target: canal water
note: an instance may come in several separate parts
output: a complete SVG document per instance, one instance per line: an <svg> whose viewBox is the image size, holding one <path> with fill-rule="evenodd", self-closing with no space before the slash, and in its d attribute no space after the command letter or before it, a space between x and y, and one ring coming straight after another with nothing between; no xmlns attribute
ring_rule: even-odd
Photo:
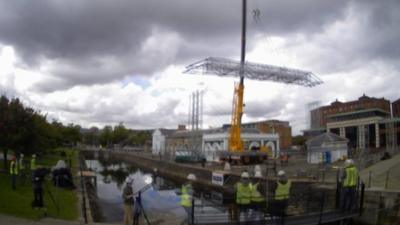
<svg viewBox="0 0 400 225"><path fill-rule="evenodd" d="M148 217L155 218L175 218L177 221L185 218L186 214L184 210L180 205L180 199L176 192L177 188L181 186L171 181L155 176L151 173L146 173L139 169L123 162L119 162L109 158L99 158L86 159L86 167L96 171L97 177L97 189L98 203L101 209L104 222L119 223L123 220L123 208L122 191L125 185L125 178L130 175L134 178L133 188L134 192L141 191L142 201L143 208Z"/></svg>

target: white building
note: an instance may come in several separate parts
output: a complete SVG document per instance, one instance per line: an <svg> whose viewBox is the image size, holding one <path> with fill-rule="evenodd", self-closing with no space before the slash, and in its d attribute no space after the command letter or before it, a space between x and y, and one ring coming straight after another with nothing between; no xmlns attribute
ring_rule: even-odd
<svg viewBox="0 0 400 225"><path fill-rule="evenodd" d="M160 128L160 129L155 129L152 135L152 154L156 155L163 154L165 153L166 147L166 137L171 134L175 132L177 130L171 129L167 129Z"/></svg>
<svg viewBox="0 0 400 225"><path fill-rule="evenodd" d="M330 163L346 158L348 154L348 144L349 140L338 135L334 133L328 132L329 133L324 133L318 136L313 138L306 142L307 148L307 159L308 163L312 164L325 163Z"/></svg>
<svg viewBox="0 0 400 225"><path fill-rule="evenodd" d="M204 156L205 156L207 161L218 161L220 153L228 150L229 146L229 140L230 136L229 129L219 129L210 131L203 134L202 147ZM280 150L279 141L279 134L270 134L262 133L255 129L242 129L242 133L241 136L244 143L245 149L259 149L263 146L267 146L272 152L272 156L275 157L279 154Z"/></svg>

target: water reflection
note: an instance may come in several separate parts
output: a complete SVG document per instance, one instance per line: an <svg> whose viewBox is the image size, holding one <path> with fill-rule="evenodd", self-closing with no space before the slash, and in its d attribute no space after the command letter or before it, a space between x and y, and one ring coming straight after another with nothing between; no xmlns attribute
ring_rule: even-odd
<svg viewBox="0 0 400 225"><path fill-rule="evenodd" d="M103 215L105 222L121 222L123 218L123 201L121 196L124 185L125 178L130 174L134 179L133 187L134 192L143 191L142 198L142 203L145 210L149 217L156 218L166 218L171 217L182 218L186 215L180 204L180 199L176 194L174 190L178 186L172 182L156 176L150 173L144 173L139 169L122 162L114 161L109 159L105 160L86 160L87 167L92 169L97 172L97 194L100 208L102 209Z"/></svg>

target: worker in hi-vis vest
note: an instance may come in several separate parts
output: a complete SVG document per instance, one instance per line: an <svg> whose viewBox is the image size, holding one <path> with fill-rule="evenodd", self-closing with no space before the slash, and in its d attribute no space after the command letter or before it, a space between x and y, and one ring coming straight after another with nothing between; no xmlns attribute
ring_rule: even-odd
<svg viewBox="0 0 400 225"><path fill-rule="evenodd" d="M235 193L236 205L237 203L239 209L239 213L238 215L240 221L240 215L243 214L246 220L248 219L249 215L249 211L251 204L251 198L252 186L250 182L250 177L248 172L243 172L241 175L241 180L236 184L235 189L236 189Z"/></svg>
<svg viewBox="0 0 400 225"><path fill-rule="evenodd" d="M262 176L262 175L261 171L256 171L254 177L253 182L251 186L251 207L253 211L254 211L253 216L262 219L264 219L264 215L266 211L266 207L265 194L266 192L264 183L266 183L261 180Z"/></svg>
<svg viewBox="0 0 400 225"><path fill-rule="evenodd" d="M11 159L10 166L10 172L12 184L12 189L15 190L16 190L16 181L18 174L18 169L17 160L15 155L13 155Z"/></svg>
<svg viewBox="0 0 400 225"><path fill-rule="evenodd" d="M355 166L353 160L348 158L345 162L345 168L343 172L342 179L342 194L341 209L344 211L350 211L353 207L355 205L356 197L356 189L358 182L359 175L358 170Z"/></svg>
<svg viewBox="0 0 400 225"><path fill-rule="evenodd" d="M188 182L182 185L181 190L181 204L184 208L187 213L187 224L192 224L192 213L193 213L192 209L193 205L192 206L193 200L193 183L196 179L196 177L194 174L190 173L187 177Z"/></svg>
<svg viewBox="0 0 400 225"><path fill-rule="evenodd" d="M24 154L21 153L19 158L18 161L18 165L19 169L18 167L19 176L21 180L21 183L24 184L25 180L25 167Z"/></svg>
<svg viewBox="0 0 400 225"><path fill-rule="evenodd" d="M281 169L278 173L278 180L277 180L275 192L274 197L274 209L273 216L279 221L275 221L279 224L283 224L284 223L284 219L287 207L288 207L288 201L290 197L291 182L288 178L285 171Z"/></svg>
<svg viewBox="0 0 400 225"><path fill-rule="evenodd" d="M30 162L30 168L32 172L36 169L36 156L37 155L33 154L31 159Z"/></svg>

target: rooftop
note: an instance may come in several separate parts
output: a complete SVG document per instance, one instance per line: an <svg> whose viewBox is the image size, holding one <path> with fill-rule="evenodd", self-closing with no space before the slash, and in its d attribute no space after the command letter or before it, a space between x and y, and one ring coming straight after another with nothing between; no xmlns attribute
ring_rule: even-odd
<svg viewBox="0 0 400 225"><path fill-rule="evenodd" d="M328 132L312 138L306 142L308 148L309 147L319 147L327 143L344 142L348 142L348 139L342 137L334 133Z"/></svg>

